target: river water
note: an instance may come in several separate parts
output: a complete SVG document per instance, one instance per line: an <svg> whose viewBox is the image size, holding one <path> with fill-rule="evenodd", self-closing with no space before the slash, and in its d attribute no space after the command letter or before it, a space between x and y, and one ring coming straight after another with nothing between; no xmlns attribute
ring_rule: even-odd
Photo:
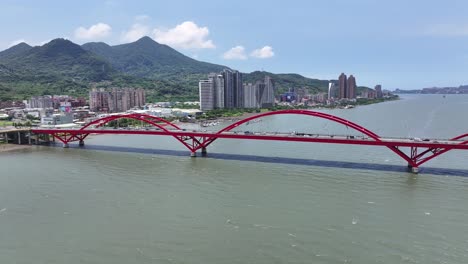
<svg viewBox="0 0 468 264"><path fill-rule="evenodd" d="M423 165L419 175L407 174L404 161L388 149L382 147L229 140L218 140L208 148L208 157L190 158L188 151L172 138L152 136L112 136L92 136L83 148L40 147L0 154L0 263L294 263L468 263L468 151L451 151ZM468 96L415 95L403 96L402 100L348 109L326 111L360 124L382 136L449 138L468 132ZM348 128L312 117L292 116L273 116L242 127L237 130L321 133L358 135Z"/></svg>

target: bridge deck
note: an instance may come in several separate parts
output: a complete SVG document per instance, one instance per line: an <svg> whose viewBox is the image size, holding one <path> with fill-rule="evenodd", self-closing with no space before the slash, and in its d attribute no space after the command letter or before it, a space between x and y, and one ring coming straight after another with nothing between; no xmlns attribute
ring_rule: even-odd
<svg viewBox="0 0 468 264"><path fill-rule="evenodd" d="M159 130L142 130L120 129L104 129L99 129L34 129L31 131L35 133L54 134L60 133L81 134L115 134L138 135L184 136L194 137L217 138L240 139L263 140L303 142L327 143L361 145L378 146L413 147L434 148L440 148L461 149L468 150L468 144L462 144L464 140L446 140L448 139L438 140L432 139L428 141L417 140L408 138L380 138L380 142L366 136L325 135L316 134L288 133L248 132L250 133L240 132L236 132L230 131L217 134L215 131L196 131L174 130L165 131Z"/></svg>

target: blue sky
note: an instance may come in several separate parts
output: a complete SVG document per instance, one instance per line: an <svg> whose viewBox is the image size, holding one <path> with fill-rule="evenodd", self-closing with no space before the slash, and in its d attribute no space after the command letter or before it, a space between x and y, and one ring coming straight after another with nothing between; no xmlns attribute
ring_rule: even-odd
<svg viewBox="0 0 468 264"><path fill-rule="evenodd" d="M381 1L376 0L270 1L177 1L136 1L113 0L101 1L26 1L0 0L0 51L18 42L24 41L32 45L39 45L54 38L63 37L80 44L92 41L103 41L110 44L119 44L131 41L144 34L169 45L189 56L205 61L226 65L244 72L263 70L279 73L299 73L308 77L324 79L336 79L341 72L355 75L358 85L374 86L379 83L386 89L411 89L435 86L456 86L468 83L468 1L458 0L435 1L405 0Z"/></svg>

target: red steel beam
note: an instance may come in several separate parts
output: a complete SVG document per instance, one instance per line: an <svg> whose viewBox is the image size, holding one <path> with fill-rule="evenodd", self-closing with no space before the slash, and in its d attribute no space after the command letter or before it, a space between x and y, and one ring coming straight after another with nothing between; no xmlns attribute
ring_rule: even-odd
<svg viewBox="0 0 468 264"><path fill-rule="evenodd" d="M414 142L391 140L393 141L387 141L383 138L381 141L357 139L324 138L294 136L263 135L247 134L221 134L201 132L177 131L157 131L135 130L111 130L89 129L80 130L74 129L33 129L32 132L40 134L68 133L73 134L115 134L138 135L150 135L173 136L203 137L210 138L244 139L257 140L281 141L300 142L329 143L338 144L360 145L377 146L415 147L430 148L446 148L453 149L468 150L468 144L459 144L464 142L455 141L457 142L452 144L427 142Z"/></svg>

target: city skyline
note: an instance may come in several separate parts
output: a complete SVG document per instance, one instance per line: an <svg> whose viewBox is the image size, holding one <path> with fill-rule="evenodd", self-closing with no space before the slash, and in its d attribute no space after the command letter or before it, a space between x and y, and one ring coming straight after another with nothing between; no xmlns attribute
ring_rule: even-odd
<svg viewBox="0 0 468 264"><path fill-rule="evenodd" d="M204 111L216 109L231 109L254 108L266 108L274 106L275 102L275 89L271 77L265 76L263 80L257 80L255 84L243 82L242 73L236 70L225 69L220 73L212 73L208 74L207 79L199 81L199 96L200 110Z"/></svg>
<svg viewBox="0 0 468 264"><path fill-rule="evenodd" d="M191 57L201 60L220 64L246 72L262 70L278 73L295 72L311 78L331 80L340 72L352 72L358 76L361 84L372 88L377 81L389 89L415 89L437 86L442 87L468 84L464 71L468 66L468 62L463 59L467 53L464 42L468 35L467 27L468 22L462 11L468 4L458 1L439 3L435 1L414 2L398 1L378 3L369 0L325 2L294 1L287 5L262 1L251 3L243 2L229 3L222 7L214 5L212 1L197 2L179 1L173 3L143 2L138 5L116 0L102 2L84 1L77 3L64 3L57 1L38 3L32 1L3 3L0 12L0 22L14 21L19 13L23 18L13 27L4 27L0 41L0 50L4 50L13 44L24 41L32 45L39 45L57 37L64 37L81 44L86 42L103 41L113 44L128 43L146 34L157 41L164 43ZM225 9L242 11L242 19L226 16L206 15L208 10L212 14ZM272 19L285 16L283 14L294 14L290 20ZM62 10L74 10L77 16L70 16ZM269 12L258 12L268 5ZM315 10L313 17L309 17L310 10ZM396 21L393 16L396 11L399 15ZM255 18L257 23L249 23ZM450 6L459 6L455 10ZM180 11L180 6L187 7ZM329 19L331 12L333 19Z"/></svg>

